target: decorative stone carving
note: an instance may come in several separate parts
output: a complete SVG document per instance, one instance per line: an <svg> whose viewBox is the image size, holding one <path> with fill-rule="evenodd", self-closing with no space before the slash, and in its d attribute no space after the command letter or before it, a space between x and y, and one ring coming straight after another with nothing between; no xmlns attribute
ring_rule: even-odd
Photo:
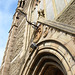
<svg viewBox="0 0 75 75"><path fill-rule="evenodd" d="M40 24L38 28L35 32L34 34L34 38L33 42L35 43L38 42L38 41L40 38L42 34L43 28L41 24Z"/></svg>
<svg viewBox="0 0 75 75"><path fill-rule="evenodd" d="M41 17L45 17L44 10L40 9L40 11L38 11L38 16Z"/></svg>
<svg viewBox="0 0 75 75"><path fill-rule="evenodd" d="M47 36L49 29L50 28L46 26L45 30L44 31L43 37L45 38Z"/></svg>

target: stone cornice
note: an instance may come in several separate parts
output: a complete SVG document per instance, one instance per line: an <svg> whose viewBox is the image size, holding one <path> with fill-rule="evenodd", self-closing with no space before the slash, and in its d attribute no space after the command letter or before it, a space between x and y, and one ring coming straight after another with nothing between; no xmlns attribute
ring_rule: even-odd
<svg viewBox="0 0 75 75"><path fill-rule="evenodd" d="M40 19L42 20L38 20L38 22L51 27L58 29L67 33L75 35L75 26L71 26L66 24L54 21L46 20Z"/></svg>

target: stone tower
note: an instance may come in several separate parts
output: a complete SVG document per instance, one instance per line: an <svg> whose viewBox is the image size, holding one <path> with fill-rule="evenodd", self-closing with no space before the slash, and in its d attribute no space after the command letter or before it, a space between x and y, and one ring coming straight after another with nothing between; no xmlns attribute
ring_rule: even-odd
<svg viewBox="0 0 75 75"><path fill-rule="evenodd" d="M0 75L75 75L75 0L19 0L18 3L18 5L15 13L13 17L13 20L11 28L9 32L9 35L5 51L2 63L0 70Z"/></svg>

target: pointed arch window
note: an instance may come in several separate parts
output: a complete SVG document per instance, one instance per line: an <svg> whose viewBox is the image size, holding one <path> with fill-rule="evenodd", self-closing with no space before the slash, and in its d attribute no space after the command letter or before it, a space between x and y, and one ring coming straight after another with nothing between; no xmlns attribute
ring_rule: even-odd
<svg viewBox="0 0 75 75"><path fill-rule="evenodd" d="M25 0L19 0L18 3L18 7L22 7L23 8L25 4Z"/></svg>

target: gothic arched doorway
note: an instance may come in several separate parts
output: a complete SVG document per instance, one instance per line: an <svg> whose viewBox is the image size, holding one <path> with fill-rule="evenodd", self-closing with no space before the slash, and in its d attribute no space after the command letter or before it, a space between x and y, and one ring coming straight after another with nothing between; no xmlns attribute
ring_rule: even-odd
<svg viewBox="0 0 75 75"><path fill-rule="evenodd" d="M64 74L59 68L54 65L47 65L44 70L41 74L42 75L64 75Z"/></svg>
<svg viewBox="0 0 75 75"><path fill-rule="evenodd" d="M73 75L72 71L71 70L71 63L69 62L69 58L73 60L72 56L67 49L68 48L66 48L60 43L56 41L52 40L48 41L50 40L46 41L48 40L44 41L38 44L36 49L34 51L30 57L26 65L22 70L21 75L70 75L68 74Z"/></svg>
<svg viewBox="0 0 75 75"><path fill-rule="evenodd" d="M28 74L29 75L67 75L66 72L66 71L61 61L54 55L47 52L43 52L43 53L38 54L36 58L34 63L33 63L31 68Z"/></svg>

